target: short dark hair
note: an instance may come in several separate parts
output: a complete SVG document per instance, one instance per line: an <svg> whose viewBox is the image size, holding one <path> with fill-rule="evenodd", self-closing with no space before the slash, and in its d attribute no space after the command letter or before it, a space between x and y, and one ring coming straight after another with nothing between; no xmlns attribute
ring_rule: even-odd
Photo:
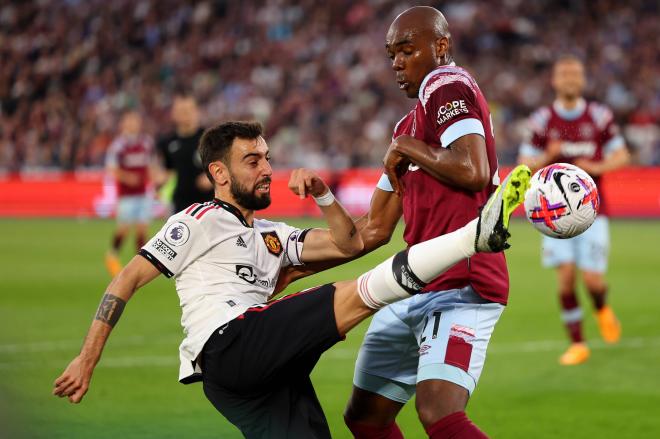
<svg viewBox="0 0 660 439"><path fill-rule="evenodd" d="M208 129L204 133L201 138L198 148L205 173L211 182L214 183L214 179L209 170L209 164L219 160L228 166L228 153L233 142L237 138L250 140L256 139L263 134L263 128L261 124L257 122L247 121L229 121Z"/></svg>

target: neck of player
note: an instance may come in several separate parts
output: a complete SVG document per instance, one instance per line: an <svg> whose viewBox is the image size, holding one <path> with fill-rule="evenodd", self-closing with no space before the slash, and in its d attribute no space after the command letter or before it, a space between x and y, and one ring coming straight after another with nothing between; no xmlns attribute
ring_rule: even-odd
<svg viewBox="0 0 660 439"><path fill-rule="evenodd" d="M216 187L215 194L215 198L219 200L229 204L235 207L241 214L247 223L252 227L254 218L254 210L245 208L233 197L229 191L224 191Z"/></svg>
<svg viewBox="0 0 660 439"><path fill-rule="evenodd" d="M582 97L578 95L579 96L566 96L558 95L557 98L558 102L560 103L561 107L567 110L571 110L576 108Z"/></svg>
<svg viewBox="0 0 660 439"><path fill-rule="evenodd" d="M200 126L192 124L190 125L178 125L176 128L176 132L179 137L189 137L195 134Z"/></svg>

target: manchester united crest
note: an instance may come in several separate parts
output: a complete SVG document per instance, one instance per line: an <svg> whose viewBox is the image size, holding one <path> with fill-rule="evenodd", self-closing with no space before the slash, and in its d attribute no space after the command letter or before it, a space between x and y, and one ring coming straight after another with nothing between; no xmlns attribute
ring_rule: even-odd
<svg viewBox="0 0 660 439"><path fill-rule="evenodd" d="M280 240L276 232L273 231L269 232L265 232L261 233L268 251L275 256L279 256L282 252L282 245Z"/></svg>

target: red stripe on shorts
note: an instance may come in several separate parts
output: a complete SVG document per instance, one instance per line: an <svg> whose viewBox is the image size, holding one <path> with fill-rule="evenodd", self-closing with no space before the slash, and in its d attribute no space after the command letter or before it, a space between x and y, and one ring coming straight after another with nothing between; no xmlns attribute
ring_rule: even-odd
<svg viewBox="0 0 660 439"><path fill-rule="evenodd" d="M466 342L463 338L451 335L449 338L445 355L445 364L453 365L467 372L469 368L472 350L472 344Z"/></svg>
<svg viewBox="0 0 660 439"><path fill-rule="evenodd" d="M246 312L262 312L270 307L275 304L300 295L310 293L319 289L321 287L319 286L311 288L302 291L296 292L276 300L273 300L261 306L252 307L247 309ZM239 318L243 318L240 315Z"/></svg>

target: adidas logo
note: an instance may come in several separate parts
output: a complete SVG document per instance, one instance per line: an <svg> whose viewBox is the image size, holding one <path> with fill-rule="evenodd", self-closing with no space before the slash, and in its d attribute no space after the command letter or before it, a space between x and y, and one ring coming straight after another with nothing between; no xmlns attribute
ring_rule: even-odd
<svg viewBox="0 0 660 439"><path fill-rule="evenodd" d="M236 242L236 246L247 248L247 246L245 242L241 236L239 236Z"/></svg>

